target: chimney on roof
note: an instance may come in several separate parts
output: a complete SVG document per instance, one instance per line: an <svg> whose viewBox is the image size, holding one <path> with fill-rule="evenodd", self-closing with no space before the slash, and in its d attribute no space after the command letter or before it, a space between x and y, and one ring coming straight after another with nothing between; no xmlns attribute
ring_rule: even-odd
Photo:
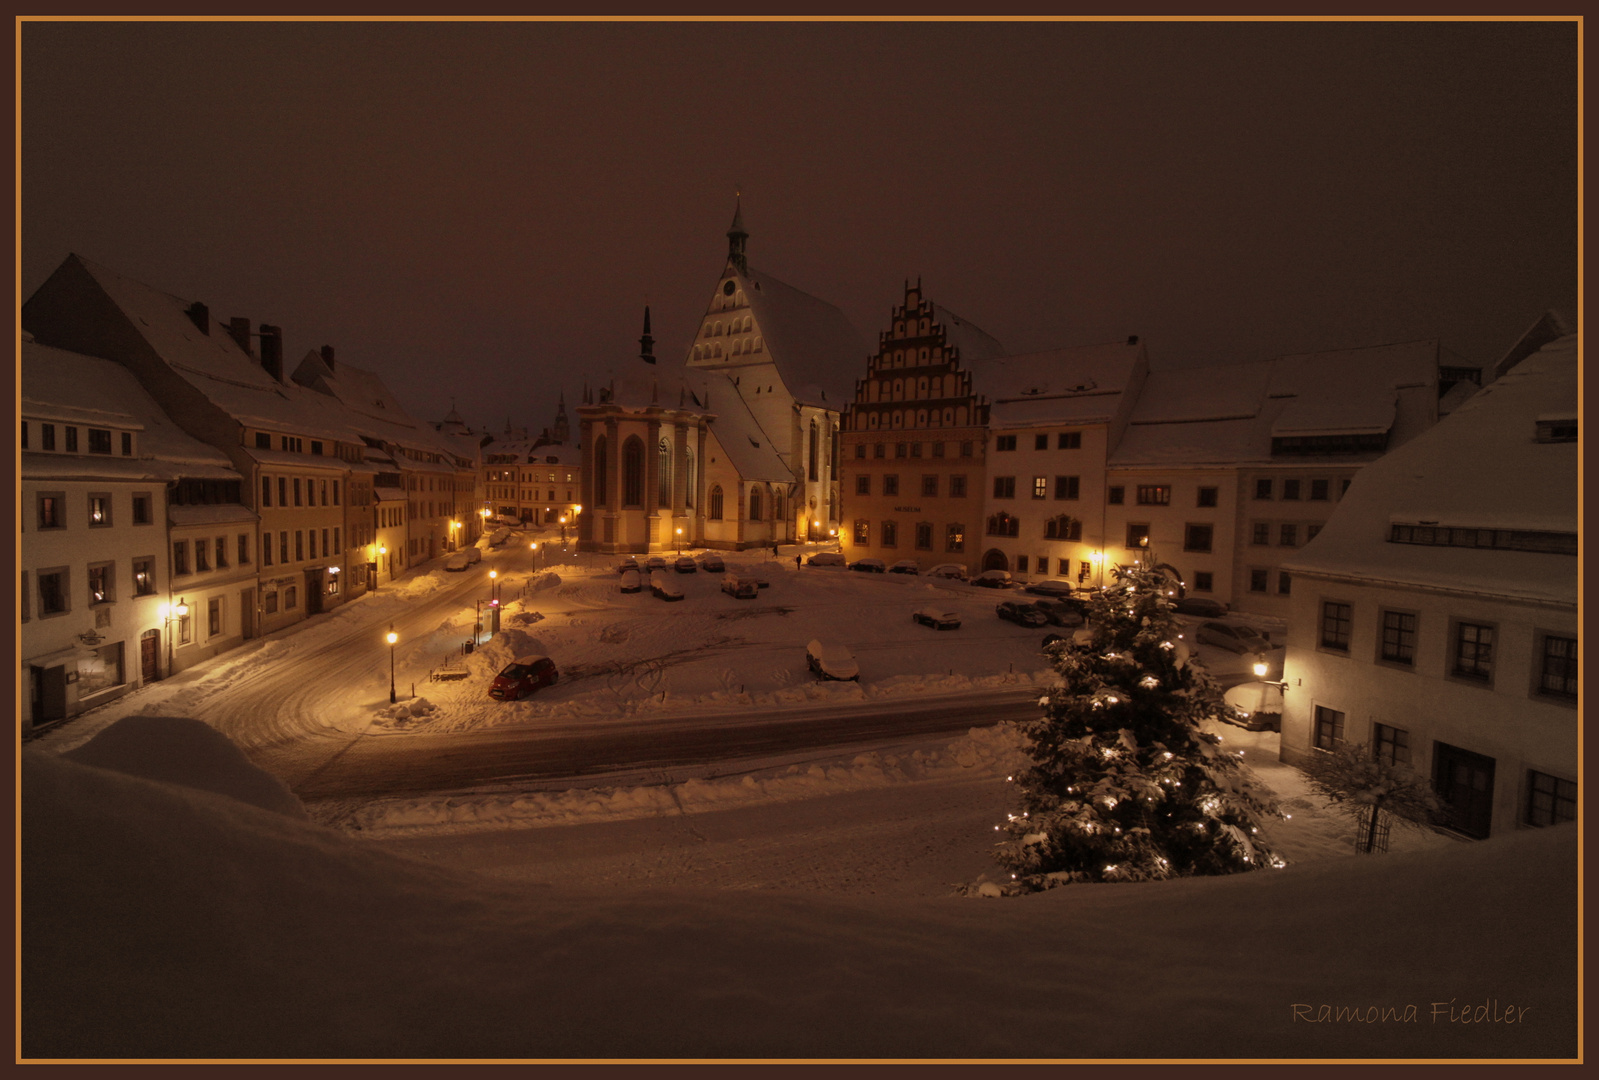
<svg viewBox="0 0 1599 1080"><path fill-rule="evenodd" d="M197 327L202 334L209 335L210 325L208 308L204 303L196 301L187 309L186 313Z"/></svg>
<svg viewBox="0 0 1599 1080"><path fill-rule="evenodd" d="M251 331L251 323L248 318L234 317L229 320L228 333L246 355L254 355L250 345Z"/></svg>
<svg viewBox="0 0 1599 1080"><path fill-rule="evenodd" d="M262 324L259 329L261 360L262 366L273 379L283 383L282 340L281 327Z"/></svg>
<svg viewBox="0 0 1599 1080"><path fill-rule="evenodd" d="M320 350L321 359L331 373L335 368L335 351L333 347L328 345L323 345Z"/></svg>
<svg viewBox="0 0 1599 1080"><path fill-rule="evenodd" d="M1126 344L1129 346L1134 346L1138 344L1139 339L1137 335L1130 335L1127 339Z"/></svg>

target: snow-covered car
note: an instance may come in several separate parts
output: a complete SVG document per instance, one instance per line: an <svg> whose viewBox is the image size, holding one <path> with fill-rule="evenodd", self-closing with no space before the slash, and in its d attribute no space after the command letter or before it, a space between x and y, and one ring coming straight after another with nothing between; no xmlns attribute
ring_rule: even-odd
<svg viewBox="0 0 1599 1080"><path fill-rule="evenodd" d="M917 575L920 573L918 561L908 559L898 561L888 568L888 572L892 573Z"/></svg>
<svg viewBox="0 0 1599 1080"><path fill-rule="evenodd" d="M966 566L959 564L940 564L927 570L924 576L947 579L966 580L968 576Z"/></svg>
<svg viewBox="0 0 1599 1080"><path fill-rule="evenodd" d="M1237 626L1213 621L1202 623L1195 633L1195 639L1201 643L1212 644L1239 653L1261 653L1270 651L1273 647L1269 641L1257 631L1247 626Z"/></svg>
<svg viewBox="0 0 1599 1080"><path fill-rule="evenodd" d="M471 546L463 550L466 556L469 564L475 564L481 561L482 557L482 550L475 546Z"/></svg>
<svg viewBox="0 0 1599 1080"><path fill-rule="evenodd" d="M641 573L636 569L623 571L620 580L620 592L625 593L636 593L642 591L642 582Z"/></svg>
<svg viewBox="0 0 1599 1080"><path fill-rule="evenodd" d="M1011 601L1006 601L996 605L996 614L1002 619L1027 627L1038 627L1047 625L1048 619L1045 614L1030 603Z"/></svg>
<svg viewBox="0 0 1599 1080"><path fill-rule="evenodd" d="M998 570L988 570L981 573L971 579L971 584L988 588L1007 589L1013 587L1014 583L1011 575L1008 571Z"/></svg>
<svg viewBox="0 0 1599 1080"><path fill-rule="evenodd" d="M456 572L465 571L470 564L469 556L463 550L450 555L445 561L444 566L445 571Z"/></svg>
<svg viewBox="0 0 1599 1080"><path fill-rule="evenodd" d="M755 581L737 576L729 575L723 578L721 585L721 591L735 598L746 599L756 598L758 594L758 586Z"/></svg>
<svg viewBox="0 0 1599 1080"><path fill-rule="evenodd" d="M1178 613L1214 619L1224 616L1228 606L1213 599L1194 597L1186 597L1174 602L1174 610Z"/></svg>
<svg viewBox="0 0 1599 1080"><path fill-rule="evenodd" d="M657 598L668 601L679 601L683 599L683 594L664 570L651 571L650 578L652 594Z"/></svg>
<svg viewBox="0 0 1599 1080"><path fill-rule="evenodd" d="M822 552L810 556L807 560L807 565L818 566L847 566L847 561L841 552Z"/></svg>
<svg viewBox="0 0 1599 1080"><path fill-rule="evenodd" d="M1094 636L1093 628L1085 626L1065 634L1052 632L1044 636L1041 647L1046 649L1053 644L1060 642L1082 646L1092 644Z"/></svg>
<svg viewBox="0 0 1599 1080"><path fill-rule="evenodd" d="M1062 598L1045 598L1033 602L1033 606L1039 611L1043 613L1050 624L1065 627L1075 627L1083 625L1086 616L1079 601Z"/></svg>
<svg viewBox="0 0 1599 1080"><path fill-rule="evenodd" d="M859 667L851 652L844 645L834 642L825 643L814 639L807 644L806 655L808 667L823 680L859 681Z"/></svg>
<svg viewBox="0 0 1599 1080"><path fill-rule="evenodd" d="M914 622L940 630L947 630L958 629L961 624L961 619L957 613L936 607L927 607L915 611L912 616Z"/></svg>
<svg viewBox="0 0 1599 1080"><path fill-rule="evenodd" d="M1219 712L1220 719L1249 730L1281 730L1283 703L1282 689L1279 684L1256 681L1239 684L1227 689L1223 696L1223 707Z"/></svg>
<svg viewBox="0 0 1599 1080"><path fill-rule="evenodd" d="M490 697L500 700L514 700L558 681L558 671L553 661L546 655L529 655L518 658L501 670L493 680L488 691Z"/></svg>
<svg viewBox="0 0 1599 1080"><path fill-rule="evenodd" d="M618 564L617 569L618 573L625 573L629 571L638 572L641 568L636 559L629 557Z"/></svg>
<svg viewBox="0 0 1599 1080"><path fill-rule="evenodd" d="M707 553L701 557L699 565L701 569L707 572L720 573L725 572L725 563L721 556L713 553Z"/></svg>
<svg viewBox="0 0 1599 1080"><path fill-rule="evenodd" d="M886 572L886 565L883 560L874 558L864 558L848 565L849 570L857 572L882 573Z"/></svg>
<svg viewBox="0 0 1599 1080"><path fill-rule="evenodd" d="M644 565L644 569L652 572L658 570L664 570L667 565L666 560L660 556L649 556Z"/></svg>
<svg viewBox="0 0 1599 1080"><path fill-rule="evenodd" d="M490 546L495 547L500 546L508 540L511 534L511 530L507 527L501 527L494 531L490 538Z"/></svg>
<svg viewBox="0 0 1599 1080"><path fill-rule="evenodd" d="M694 573L698 570L698 566L694 560L687 556L683 556L676 559L674 565L676 572L681 574Z"/></svg>

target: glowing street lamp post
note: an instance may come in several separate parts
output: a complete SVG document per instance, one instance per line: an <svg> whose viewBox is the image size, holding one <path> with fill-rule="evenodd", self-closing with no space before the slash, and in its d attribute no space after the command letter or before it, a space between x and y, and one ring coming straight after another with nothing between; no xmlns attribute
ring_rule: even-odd
<svg viewBox="0 0 1599 1080"><path fill-rule="evenodd" d="M187 616L189 609L185 598L181 598L177 605L163 603L157 612L163 620L167 639L169 655L167 673L169 678L173 673L174 660L173 645L173 638L171 627L173 621Z"/></svg>
<svg viewBox="0 0 1599 1080"><path fill-rule="evenodd" d="M530 542L530 548L532 565L532 569L536 571L538 567L537 542Z"/></svg>
<svg viewBox="0 0 1599 1080"><path fill-rule="evenodd" d="M681 555L682 534L684 530L680 527L676 527L677 550L677 554Z"/></svg>
<svg viewBox="0 0 1599 1080"><path fill-rule="evenodd" d="M397 702L397 695L395 683L395 646L397 642L397 635L394 631L392 622L390 629L385 638L390 646L391 658L391 687L390 700L392 705Z"/></svg>

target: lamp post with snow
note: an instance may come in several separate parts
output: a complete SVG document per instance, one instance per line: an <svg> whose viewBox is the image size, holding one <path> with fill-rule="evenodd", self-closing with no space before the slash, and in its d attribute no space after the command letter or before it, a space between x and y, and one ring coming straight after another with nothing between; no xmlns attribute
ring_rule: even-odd
<svg viewBox="0 0 1599 1080"><path fill-rule="evenodd" d="M179 602L175 605L167 603L162 604L158 612L164 623L169 653L167 671L168 678L173 674L174 660L172 626L174 619L181 620L187 616L189 609L185 598L180 598Z"/></svg>
<svg viewBox="0 0 1599 1080"><path fill-rule="evenodd" d="M386 640L389 645L391 654L391 685L390 700L392 705L397 702L397 695L395 681L395 646L397 642L397 635L394 631L392 622L390 629L386 636Z"/></svg>

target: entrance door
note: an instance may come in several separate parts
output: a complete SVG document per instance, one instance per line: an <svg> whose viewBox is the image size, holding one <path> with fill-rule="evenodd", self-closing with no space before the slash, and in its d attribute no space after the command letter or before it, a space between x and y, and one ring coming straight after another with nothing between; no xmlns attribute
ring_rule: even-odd
<svg viewBox="0 0 1599 1080"><path fill-rule="evenodd" d="M249 640L256 636L256 615L255 588L242 589L240 596L240 611L242 640Z"/></svg>
<svg viewBox="0 0 1599 1080"><path fill-rule="evenodd" d="M148 630L141 635L140 644L142 683L147 684L160 679L160 630Z"/></svg>
<svg viewBox="0 0 1599 1080"><path fill-rule="evenodd" d="M323 612L323 568L316 568L305 571L306 593L306 613L308 617Z"/></svg>
<svg viewBox="0 0 1599 1080"><path fill-rule="evenodd" d="M1443 743L1435 743L1434 786L1438 796L1444 804L1445 825L1476 839L1490 836L1495 759Z"/></svg>
<svg viewBox="0 0 1599 1080"><path fill-rule="evenodd" d="M66 670L63 665L45 668L31 667L34 686L33 722L36 726L65 718L66 713Z"/></svg>
<svg viewBox="0 0 1599 1080"><path fill-rule="evenodd" d="M1008 559L1004 552L997 549L991 549L983 556L982 571L995 570L1008 571L1009 567Z"/></svg>

